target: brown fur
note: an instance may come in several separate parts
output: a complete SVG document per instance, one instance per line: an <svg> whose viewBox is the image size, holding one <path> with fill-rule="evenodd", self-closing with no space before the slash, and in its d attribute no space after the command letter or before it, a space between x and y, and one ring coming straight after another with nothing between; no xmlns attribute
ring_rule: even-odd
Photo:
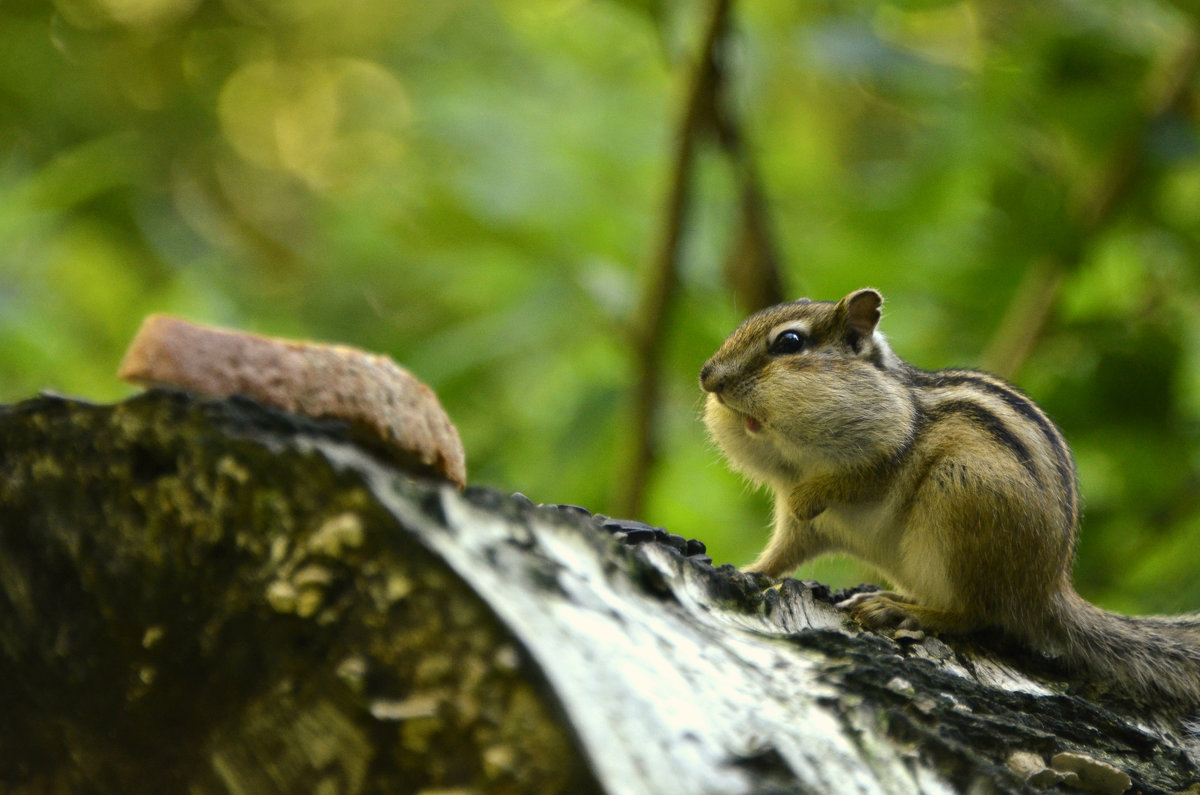
<svg viewBox="0 0 1200 795"><path fill-rule="evenodd" d="M775 492L775 527L768 544L748 569L779 578L810 558L826 552L846 552L880 568L897 590L858 596L846 605L861 622L873 627L914 627L957 633L993 628L1040 650L1059 655L1074 669L1137 699L1195 712L1200 705L1200 616L1130 619L1093 607L1076 594L1069 579L1078 524L1078 499L1073 460L1059 430L1032 401L1011 385L989 374L955 370L923 372L898 359L876 328L882 296L866 288L835 302L799 301L762 310L736 329L702 368L700 380L707 397L704 423L734 469Z"/></svg>

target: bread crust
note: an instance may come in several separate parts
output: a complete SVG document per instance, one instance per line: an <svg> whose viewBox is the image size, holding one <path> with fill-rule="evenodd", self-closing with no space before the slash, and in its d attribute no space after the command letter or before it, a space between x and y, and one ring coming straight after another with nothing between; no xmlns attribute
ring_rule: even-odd
<svg viewBox="0 0 1200 795"><path fill-rule="evenodd" d="M341 419L368 429L400 454L399 460L414 461L463 488L466 481L465 454L460 436L432 390L387 356L368 353L353 347L275 338L196 324L173 316L157 313L146 318L128 348L117 374L121 379L147 386L172 386L215 397L241 394L281 409L313 417Z"/></svg>

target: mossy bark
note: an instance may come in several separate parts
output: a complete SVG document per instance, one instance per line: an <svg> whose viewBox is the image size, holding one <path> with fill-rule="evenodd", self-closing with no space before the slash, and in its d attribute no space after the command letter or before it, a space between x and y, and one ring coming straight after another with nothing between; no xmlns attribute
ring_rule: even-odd
<svg viewBox="0 0 1200 795"><path fill-rule="evenodd" d="M316 447L340 443L342 427L267 411L245 401L197 402L181 394L154 393L111 408L45 398L6 409L0 419L0 695L0 789L7 792L403 792L456 787L499 792L563 791L595 788L568 729L521 647L466 584L400 526L352 471L334 465ZM419 504L436 492L396 477L393 487Z"/></svg>
<svg viewBox="0 0 1200 795"><path fill-rule="evenodd" d="M896 792L1024 791L1031 782L1065 781L1049 760L1063 752L1090 777L1115 766L1143 793L1181 790L1200 779L1200 746L1185 717L1088 697L1079 687L1056 679L1051 662L929 637L888 638L859 630L835 609L828 589L790 579L778 584L688 559L663 543L623 546L580 513L533 507L492 491L412 481L341 424L292 416L237 398L215 402L157 390L110 407L45 396L0 410L0 789L21 793L152 792L238 793L481 792Z"/></svg>

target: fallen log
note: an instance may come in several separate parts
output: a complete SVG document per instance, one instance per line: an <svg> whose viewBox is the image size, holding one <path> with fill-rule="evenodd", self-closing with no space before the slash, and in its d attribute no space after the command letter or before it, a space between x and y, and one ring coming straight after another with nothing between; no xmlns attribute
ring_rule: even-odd
<svg viewBox="0 0 1200 795"><path fill-rule="evenodd" d="M901 633L895 639L860 630L833 606L836 597L820 584L787 579L778 585L717 566L678 538L484 489L411 479L340 420L305 418L243 398L201 399L181 392L155 390L112 406L45 396L0 409L0 784L4 792L566 792L661 793L1022 791L1071 783L1098 791L1172 792L1200 782L1200 746L1185 719L1089 693L1058 678L1052 662L973 642Z"/></svg>

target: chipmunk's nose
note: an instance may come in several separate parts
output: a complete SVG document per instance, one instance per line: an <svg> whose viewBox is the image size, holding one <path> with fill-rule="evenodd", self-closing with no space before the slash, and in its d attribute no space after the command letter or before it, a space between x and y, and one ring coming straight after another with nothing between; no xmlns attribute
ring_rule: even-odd
<svg viewBox="0 0 1200 795"><path fill-rule="evenodd" d="M727 380L727 369L719 366L713 361L709 360L702 368L700 372L700 385L703 391L719 395L724 390Z"/></svg>

